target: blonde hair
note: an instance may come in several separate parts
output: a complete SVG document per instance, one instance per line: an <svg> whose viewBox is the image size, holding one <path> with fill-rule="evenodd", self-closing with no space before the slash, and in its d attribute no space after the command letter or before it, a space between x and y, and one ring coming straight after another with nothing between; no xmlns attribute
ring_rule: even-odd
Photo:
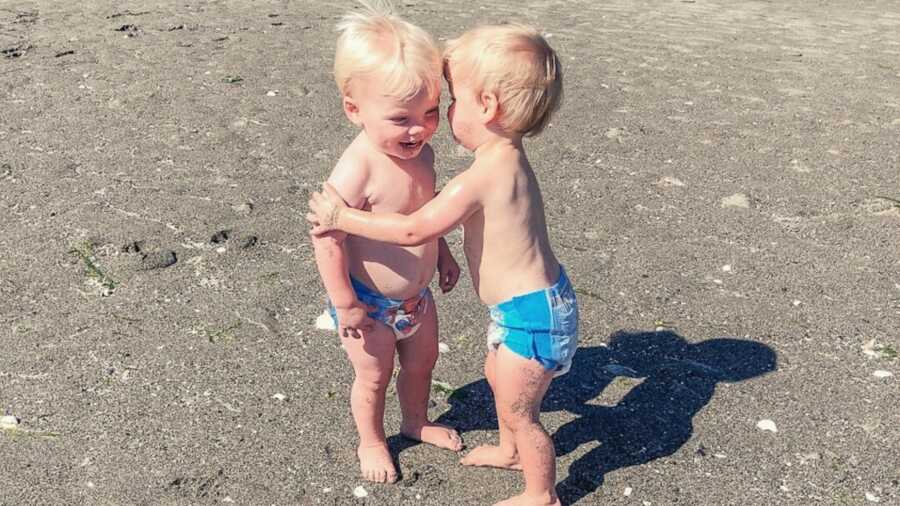
<svg viewBox="0 0 900 506"><path fill-rule="evenodd" d="M548 124L553 113L559 108L562 98L562 68L556 53L541 34L534 28L516 24L479 26L466 32L459 38L449 41L444 52L444 59L462 79L473 87L478 96L483 92L495 93L498 98L500 113L499 125L505 130L528 136L538 135Z"/></svg>
<svg viewBox="0 0 900 506"><path fill-rule="evenodd" d="M342 94L349 95L351 82L356 78L377 74L388 95L403 99L411 98L424 89L432 96L439 96L442 62L440 52L430 35L420 28L394 15L390 4L384 1L375 6L368 1L358 0L363 7L362 12L354 12L344 15L336 27L340 34L338 38L334 66L335 81Z"/></svg>

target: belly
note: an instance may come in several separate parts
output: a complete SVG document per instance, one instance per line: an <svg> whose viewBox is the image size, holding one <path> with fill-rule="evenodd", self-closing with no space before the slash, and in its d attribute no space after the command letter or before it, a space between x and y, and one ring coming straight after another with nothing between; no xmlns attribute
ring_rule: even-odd
<svg viewBox="0 0 900 506"><path fill-rule="evenodd" d="M354 236L348 236L346 244L350 263L350 273L357 279L387 297L398 299L405 299L415 295L429 284L435 273L437 260L437 241L432 241L423 245L411 247L403 247L370 240Z"/></svg>

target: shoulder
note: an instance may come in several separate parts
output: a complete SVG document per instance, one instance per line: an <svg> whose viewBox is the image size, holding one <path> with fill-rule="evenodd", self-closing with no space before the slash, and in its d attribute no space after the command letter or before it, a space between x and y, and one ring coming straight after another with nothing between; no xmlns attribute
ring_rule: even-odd
<svg viewBox="0 0 900 506"><path fill-rule="evenodd" d="M372 167L371 159L366 155L365 151L354 141L344 152L331 172L328 181L351 207L360 207L365 203L368 192L368 188Z"/></svg>

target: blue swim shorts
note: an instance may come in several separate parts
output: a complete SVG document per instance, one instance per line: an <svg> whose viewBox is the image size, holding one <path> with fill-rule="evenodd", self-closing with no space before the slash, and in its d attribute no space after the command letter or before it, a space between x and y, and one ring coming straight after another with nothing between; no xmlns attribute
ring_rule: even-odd
<svg viewBox="0 0 900 506"><path fill-rule="evenodd" d="M489 349L494 350L502 344L517 354L528 359L535 359L547 370L554 371L556 377L565 374L570 368L578 343L578 308L576 295L564 270L561 266L558 281L551 287L524 294L489 307L492 321L489 328L487 341Z"/></svg>
<svg viewBox="0 0 900 506"><path fill-rule="evenodd" d="M351 276L351 283L359 301L376 308L373 312L367 313L370 317L385 324L392 329L398 341L413 336L421 324L421 318L430 310L433 300L431 292L428 287L423 288L416 296L405 300L394 299L386 297ZM329 303L328 310L337 327L338 323L336 311L333 305Z"/></svg>

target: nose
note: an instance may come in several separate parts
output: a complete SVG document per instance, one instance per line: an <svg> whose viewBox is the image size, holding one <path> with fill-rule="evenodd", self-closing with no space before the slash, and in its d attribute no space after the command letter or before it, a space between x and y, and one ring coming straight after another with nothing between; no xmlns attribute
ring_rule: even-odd
<svg viewBox="0 0 900 506"><path fill-rule="evenodd" d="M410 127L408 131L408 134L412 137L414 137L421 134L425 131L425 127L421 125L415 125L411 127Z"/></svg>

